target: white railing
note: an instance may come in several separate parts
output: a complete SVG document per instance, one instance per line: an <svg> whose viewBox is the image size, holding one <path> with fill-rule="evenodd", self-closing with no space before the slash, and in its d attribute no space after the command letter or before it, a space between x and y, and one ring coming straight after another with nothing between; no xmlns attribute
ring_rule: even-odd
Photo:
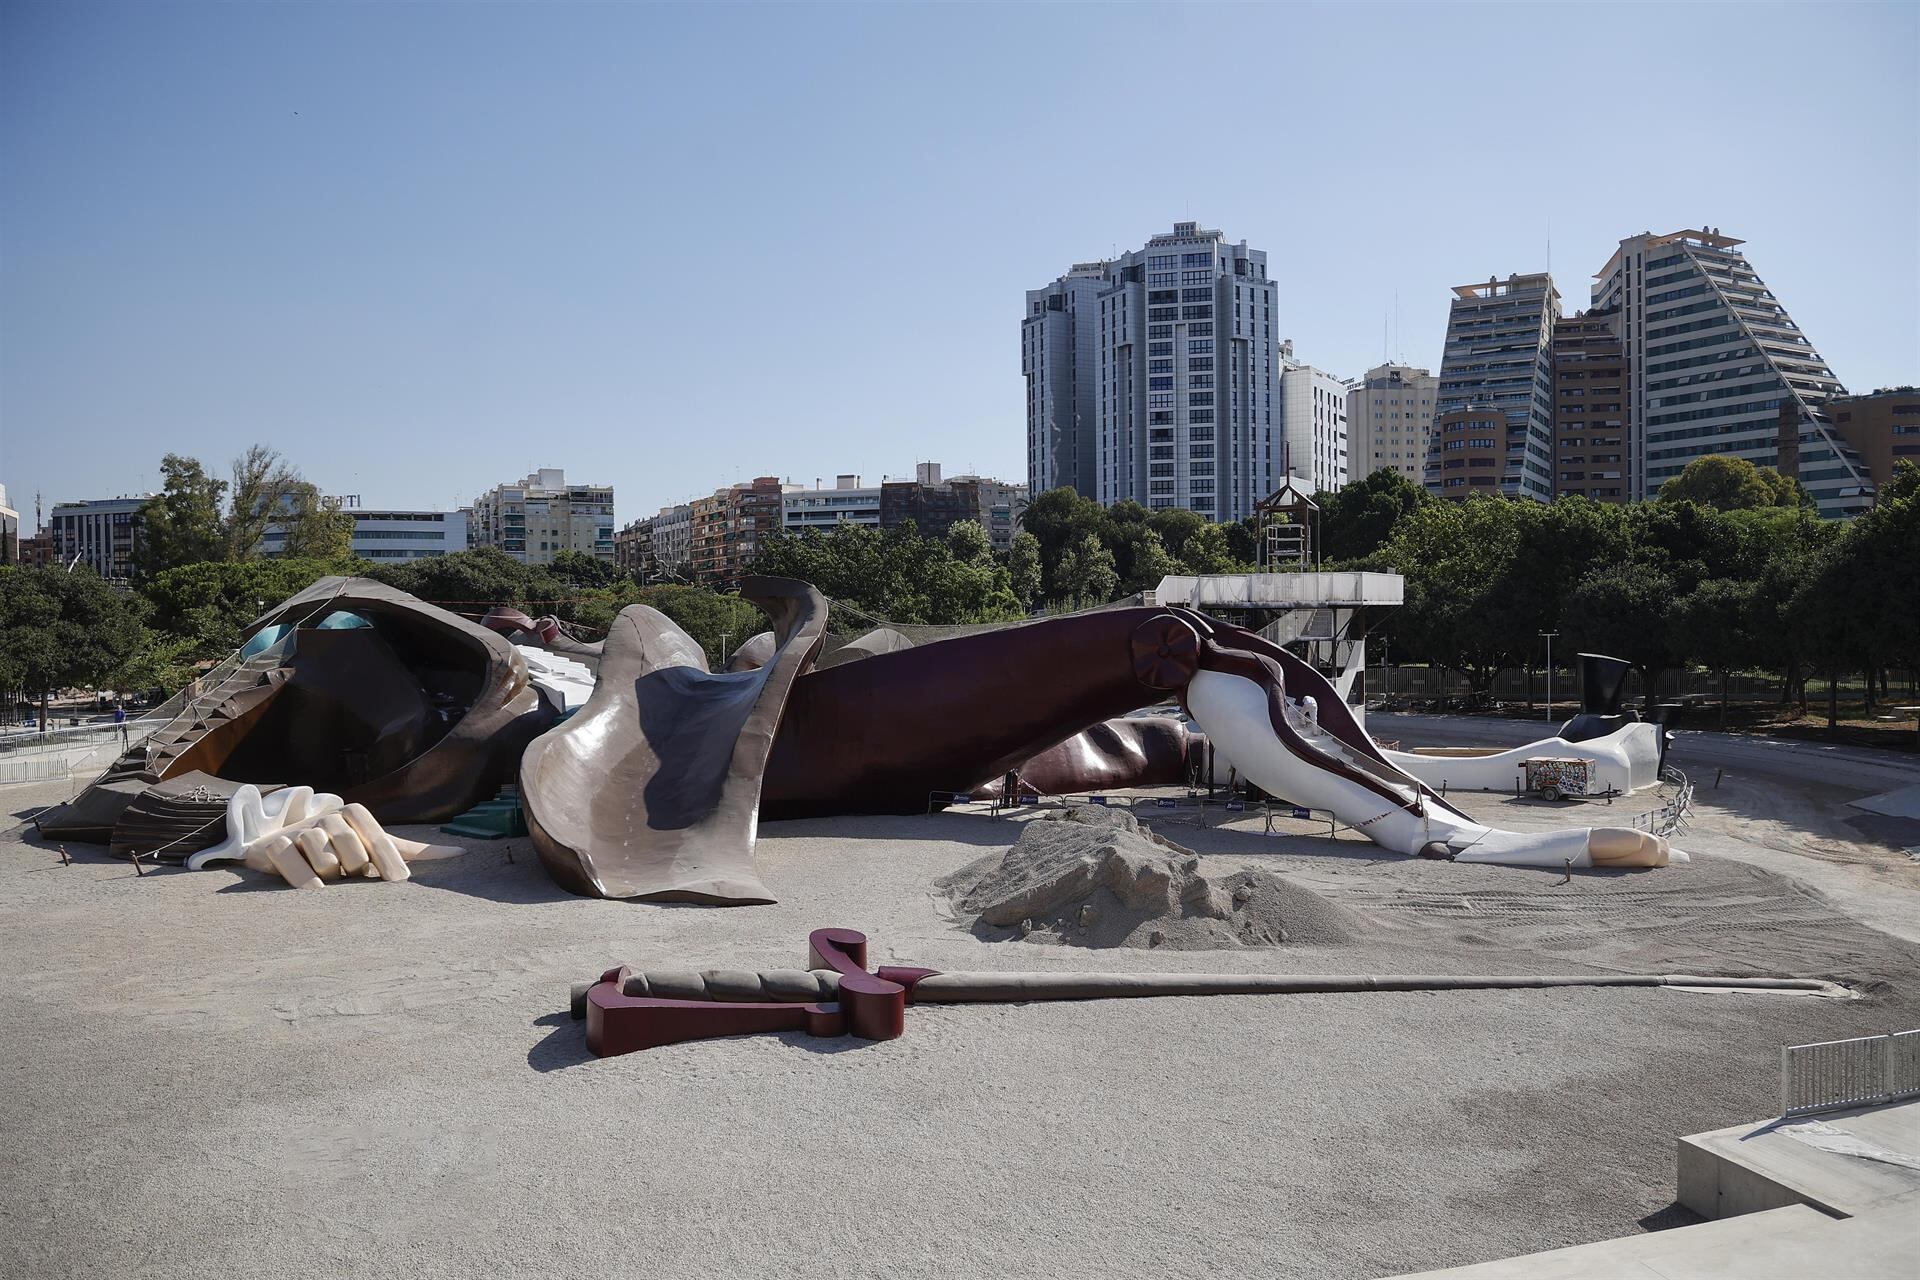
<svg viewBox="0 0 1920 1280"><path fill-rule="evenodd" d="M1877 1105L1920 1096L1920 1029L1867 1037L1784 1047L1781 1051L1781 1116L1788 1117L1829 1110Z"/></svg>

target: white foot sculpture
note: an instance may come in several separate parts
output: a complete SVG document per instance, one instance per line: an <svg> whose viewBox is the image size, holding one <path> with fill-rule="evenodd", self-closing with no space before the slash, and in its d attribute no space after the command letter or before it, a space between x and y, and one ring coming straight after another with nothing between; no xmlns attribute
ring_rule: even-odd
<svg viewBox="0 0 1920 1280"><path fill-rule="evenodd" d="M227 840L186 860L189 869L201 870L216 862L238 861L254 870L274 872L295 888L318 889L326 880L358 875L393 881L410 879L407 862L455 856L465 851L459 847L429 844L401 839L386 833L362 804L344 804L340 797L304 786L286 788L263 796L257 787L244 784L230 800L227 815Z"/></svg>

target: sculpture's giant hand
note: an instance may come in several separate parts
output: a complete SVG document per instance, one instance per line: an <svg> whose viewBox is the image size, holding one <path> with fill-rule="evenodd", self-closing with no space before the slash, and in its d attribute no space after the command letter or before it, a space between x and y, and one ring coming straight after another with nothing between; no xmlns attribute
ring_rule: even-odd
<svg viewBox="0 0 1920 1280"><path fill-rule="evenodd" d="M255 786L240 787L228 804L228 840L188 859L189 868L199 870L215 862L238 860L252 869L276 873L296 888L321 888L325 880L360 875L388 880L410 879L408 861L453 856L464 850L400 839L387 834L362 804L343 804L340 797L297 786L263 796Z"/></svg>

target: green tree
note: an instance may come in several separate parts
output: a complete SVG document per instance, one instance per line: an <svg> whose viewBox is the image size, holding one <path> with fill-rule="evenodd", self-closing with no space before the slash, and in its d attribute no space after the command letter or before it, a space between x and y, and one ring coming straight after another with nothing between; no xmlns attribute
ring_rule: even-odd
<svg viewBox="0 0 1920 1280"><path fill-rule="evenodd" d="M1112 555L1093 532L1086 532L1070 544L1054 567L1054 601L1072 608L1102 605L1111 599L1119 581Z"/></svg>
<svg viewBox="0 0 1920 1280"><path fill-rule="evenodd" d="M149 623L179 647L164 658L164 663L222 659L238 646L242 629L266 610L311 585L320 578L339 572L339 566L321 561L275 557L239 563L221 561L195 563L166 570L142 581L139 591L150 606Z"/></svg>
<svg viewBox="0 0 1920 1280"><path fill-rule="evenodd" d="M946 537L946 547L953 560L962 565L992 565L992 543L984 528L978 521L962 520L956 522L949 527Z"/></svg>
<svg viewBox="0 0 1920 1280"><path fill-rule="evenodd" d="M1630 562L1593 569L1574 586L1566 601L1562 627L1579 650L1606 653L1630 661L1642 677L1645 702L1649 709L1655 702L1658 675L1677 664L1680 656L1675 634L1675 615L1679 594L1671 577L1647 563Z"/></svg>
<svg viewBox="0 0 1920 1280"><path fill-rule="evenodd" d="M1237 563L1248 565L1257 565L1260 559L1259 536L1259 522L1257 517L1251 516L1223 526L1228 555Z"/></svg>
<svg viewBox="0 0 1920 1280"><path fill-rule="evenodd" d="M1182 508L1164 508L1152 512L1149 521L1149 526L1159 537L1166 551L1175 558L1182 558L1188 537L1209 523L1196 512Z"/></svg>
<svg viewBox="0 0 1920 1280"><path fill-rule="evenodd" d="M1735 456L1714 454L1696 458L1661 487L1658 500L1663 503L1692 502L1722 511L1775 506L1799 507L1805 503L1806 497L1797 480Z"/></svg>
<svg viewBox="0 0 1920 1280"><path fill-rule="evenodd" d="M1335 563L1356 560L1372 554L1387 544L1399 522L1414 510L1430 500L1423 488L1394 468L1383 467L1323 499L1319 533L1321 561Z"/></svg>
<svg viewBox="0 0 1920 1280"><path fill-rule="evenodd" d="M1011 590L1023 608L1032 609L1042 599L1043 579L1039 541L1033 534L1023 529L1013 537L1008 557L1008 568Z"/></svg>
<svg viewBox="0 0 1920 1280"><path fill-rule="evenodd" d="M1675 604L1673 620L1673 646L1680 655L1717 673L1720 684L1719 724L1723 730L1727 726L1729 672L1752 664L1756 648L1752 626L1761 585L1756 582L1713 579L1703 582Z"/></svg>
<svg viewBox="0 0 1920 1280"><path fill-rule="evenodd" d="M1434 502L1418 505L1402 519L1388 545L1379 553L1380 561L1399 571L1405 579L1405 605L1395 621L1395 641L1415 658L1467 676L1473 701L1485 701L1499 672L1529 654L1536 641L1528 604L1511 591L1525 522L1535 518L1531 505L1498 498L1476 497L1463 502Z"/></svg>
<svg viewBox="0 0 1920 1280"><path fill-rule="evenodd" d="M1197 575L1233 573L1243 571L1244 566L1231 556L1225 530L1221 525L1203 524L1186 539L1179 556L1182 565L1187 573Z"/></svg>
<svg viewBox="0 0 1920 1280"><path fill-rule="evenodd" d="M224 527L225 559L236 562L251 559L260 553L267 529L277 523L290 532L302 521L301 507L304 491L312 489L275 449L256 443L232 463L231 501ZM308 511L319 509L309 498Z"/></svg>
<svg viewBox="0 0 1920 1280"><path fill-rule="evenodd" d="M88 569L0 567L0 687L39 696L41 728L45 729L48 697L62 688L97 685L110 679L137 653L145 637L140 599L109 587Z"/></svg>
<svg viewBox="0 0 1920 1280"><path fill-rule="evenodd" d="M491 605L519 604L531 597L529 568L497 548L488 547L368 568L365 575L408 592L420 598L462 612L482 612Z"/></svg>
<svg viewBox="0 0 1920 1280"><path fill-rule="evenodd" d="M314 485L302 481L294 487L288 499L290 507L283 525L286 536L279 553L290 558L315 560L332 563L343 563L353 558L354 519L337 498L322 497Z"/></svg>
<svg viewBox="0 0 1920 1280"><path fill-rule="evenodd" d="M577 588L609 587L628 577L610 561L572 549L565 549L556 553L550 565L546 567L551 577Z"/></svg>
<svg viewBox="0 0 1920 1280"><path fill-rule="evenodd" d="M1129 591L1152 591L1164 577L1181 573L1181 565L1166 551L1158 533L1149 528L1145 532L1133 558L1133 574L1126 584Z"/></svg>
<svg viewBox="0 0 1920 1280"><path fill-rule="evenodd" d="M223 503L227 482L210 477L197 459L169 453L162 460L163 491L141 506L139 532L133 547L133 568L136 576L145 577L174 566L224 558L225 542Z"/></svg>

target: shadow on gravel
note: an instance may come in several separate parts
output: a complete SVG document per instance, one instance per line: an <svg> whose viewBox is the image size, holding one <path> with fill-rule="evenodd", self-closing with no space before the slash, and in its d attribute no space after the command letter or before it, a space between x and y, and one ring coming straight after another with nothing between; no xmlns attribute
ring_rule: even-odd
<svg viewBox="0 0 1920 1280"><path fill-rule="evenodd" d="M537 851L526 840L510 840L471 850L458 857L410 863L413 881L428 887L509 905L542 904L582 900L556 885L542 866ZM409 838L424 839L428 837L408 832Z"/></svg>
<svg viewBox="0 0 1920 1280"><path fill-rule="evenodd" d="M561 1010L542 1016L534 1021L533 1026L551 1028L550 1033L532 1047L527 1056L528 1066L539 1072L546 1073L584 1064L595 1059L586 1044L586 1025L584 1021L576 1021L568 1011Z"/></svg>

